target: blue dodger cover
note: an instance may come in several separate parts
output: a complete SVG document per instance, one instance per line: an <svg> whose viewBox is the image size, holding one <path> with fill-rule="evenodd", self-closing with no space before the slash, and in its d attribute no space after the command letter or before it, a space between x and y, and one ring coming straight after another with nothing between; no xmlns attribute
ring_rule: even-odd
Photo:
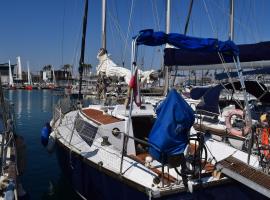
<svg viewBox="0 0 270 200"><path fill-rule="evenodd" d="M157 109L157 118L149 136L149 143L150 143L157 147L160 151L159 152L156 148L150 147L149 150L150 155L156 159L161 162L167 162L167 158L171 155L175 155L179 154L183 152L187 144L189 131L195 120L194 113L192 109L187 103L178 93L174 88L168 94L166 98L162 103ZM162 159L162 151L164 155Z"/></svg>

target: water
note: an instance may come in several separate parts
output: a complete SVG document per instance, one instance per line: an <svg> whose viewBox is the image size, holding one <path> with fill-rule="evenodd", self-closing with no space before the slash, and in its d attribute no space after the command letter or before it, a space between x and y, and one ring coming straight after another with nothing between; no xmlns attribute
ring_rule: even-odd
<svg viewBox="0 0 270 200"><path fill-rule="evenodd" d="M36 200L40 199L47 200L54 200L58 199L73 200L79 199L65 178L62 174L57 161L55 153L49 155L40 142L40 132L43 125L51 119L53 106L58 100L59 96L54 95L53 91L47 90L35 90L31 91L19 90L10 90L6 92L6 97L13 101L17 125L17 133L23 136L27 146L27 164L26 169L21 178L21 181L25 190L29 193L31 199Z"/></svg>

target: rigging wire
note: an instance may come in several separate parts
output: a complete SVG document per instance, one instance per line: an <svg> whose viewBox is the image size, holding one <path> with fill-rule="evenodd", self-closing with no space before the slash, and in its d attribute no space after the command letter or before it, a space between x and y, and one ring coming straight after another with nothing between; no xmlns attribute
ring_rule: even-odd
<svg viewBox="0 0 270 200"><path fill-rule="evenodd" d="M63 5L64 9L62 23L62 32L61 47L61 63L63 66L64 62L64 38L65 34L64 36L65 32L65 23L66 7L66 0L64 0L64 7Z"/></svg>
<svg viewBox="0 0 270 200"><path fill-rule="evenodd" d="M124 41L125 39L124 40L125 37L123 31L122 31L118 20L116 19L115 18L112 14L112 13L108 11L108 14L114 25L120 37L120 39Z"/></svg>
<svg viewBox="0 0 270 200"><path fill-rule="evenodd" d="M254 24L255 28L254 27L255 36L257 40L256 40L257 42L260 37L261 39L260 34L258 27L258 23L255 22L259 20L256 20L257 15L255 15L255 5L256 7L255 1L252 1L254 5L253 6L252 13L251 11L252 18L250 18L254 20Z"/></svg>
<svg viewBox="0 0 270 200"><path fill-rule="evenodd" d="M115 49L116 45L116 40L113 38L117 38L115 36L115 30L114 32L113 27L111 23L108 23L108 26L111 33L113 39L112 40L112 49Z"/></svg>
<svg viewBox="0 0 270 200"><path fill-rule="evenodd" d="M124 50L124 54L122 58L122 62L124 63L124 60L126 53L127 44L130 31L131 23L131 21L133 13L134 4L134 0L132 0L131 3L130 11L129 14L130 12L128 23L128 27L126 36L125 41Z"/></svg>
<svg viewBox="0 0 270 200"><path fill-rule="evenodd" d="M248 24L244 23L241 23L237 17L234 17L234 23L238 23L236 24L240 26L246 31L248 31L245 33L249 33L252 36L255 41L257 41L257 38L255 34L253 34L255 33L251 31L250 27L250 23L247 21ZM211 1L212 5L216 6L216 8L217 8L223 12L223 14L227 15L228 16L230 15L229 12L228 13L225 9L221 8L219 4L217 4L217 1L213 0Z"/></svg>
<svg viewBox="0 0 270 200"><path fill-rule="evenodd" d="M78 51L80 43L80 35L82 35L82 25L83 23L81 19L80 22L78 27L79 31L77 31L76 40L76 41L73 53L72 61L72 65L75 66L77 65L78 61L78 56L79 52ZM83 16L83 6L80 6L81 9L80 12L77 13L81 13L78 17L79 19L80 17L80 20ZM78 1L77 2L78 4Z"/></svg>
<svg viewBox="0 0 270 200"><path fill-rule="evenodd" d="M156 1L152 0L151 0L152 10L154 21L155 25L157 28L157 30L160 30L160 26L158 14L157 10Z"/></svg>
<svg viewBox="0 0 270 200"><path fill-rule="evenodd" d="M209 22L211 27L212 31L216 38L218 37L218 34L215 28L214 29L213 21L210 14L208 10L208 8L206 4L205 0L203 0L204 9L205 9Z"/></svg>

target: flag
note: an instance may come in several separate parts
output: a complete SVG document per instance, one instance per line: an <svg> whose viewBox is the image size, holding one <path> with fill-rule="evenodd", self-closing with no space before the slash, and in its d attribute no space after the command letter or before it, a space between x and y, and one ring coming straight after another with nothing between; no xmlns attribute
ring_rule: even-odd
<svg viewBox="0 0 270 200"><path fill-rule="evenodd" d="M128 96L127 94L128 101L126 101L126 107L130 102L129 103L130 95L130 94L133 89L133 95L134 101L136 104L136 105L140 107L141 105L140 88L140 86L138 74L138 69L136 66L134 73L131 78L128 86Z"/></svg>

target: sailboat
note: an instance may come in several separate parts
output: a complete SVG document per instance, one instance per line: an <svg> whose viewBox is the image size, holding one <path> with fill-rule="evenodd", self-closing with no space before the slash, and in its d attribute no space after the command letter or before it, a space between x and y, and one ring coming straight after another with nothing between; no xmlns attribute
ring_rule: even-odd
<svg viewBox="0 0 270 200"><path fill-rule="evenodd" d="M187 199L209 199L209 195L217 197L222 193L225 199L236 197L243 198L247 195L251 198L264 198L260 193L251 191L247 188L239 190L233 186L227 184L229 179L225 176L219 176L215 166L219 164L229 163L229 166L242 164L242 168L247 168L246 161L248 154L225 144L203 136L191 127L194 121L194 114L191 108L175 90L170 91L156 113L153 105L141 103L139 94L138 75L137 57L136 52L140 44L155 46L166 43L191 50L203 51L205 49L212 52L234 52L235 46L233 42L224 42L213 39L194 38L179 34L168 34L161 32L156 33L151 30L142 30L132 42L131 78L129 103L125 105L106 106L100 105L91 105L87 107L78 106L75 110L69 99L61 99L55 108L53 118L50 123L53 132L50 134L50 138L42 138L48 141L48 149L55 142L57 155L61 168L77 193L84 199L122 199L137 200L156 199L160 200ZM84 53L88 0L86 0L83 28L82 47L82 53ZM254 173L258 173L258 157L250 155L250 164ZM258 181L256 188L269 198L270 192ZM48 133L51 127L44 127L41 132ZM84 62L84 55L81 53L80 68ZM174 38L184 38L184 42L178 43ZM105 8L105 0L103 0L103 8ZM269 177L264 177L269 181Z"/></svg>
<svg viewBox="0 0 270 200"><path fill-rule="evenodd" d="M10 60L9 61L9 89L16 89L16 87L14 83L13 78L11 67Z"/></svg>
<svg viewBox="0 0 270 200"><path fill-rule="evenodd" d="M25 86L25 90L32 90L33 89L32 82L31 74L30 73L29 62L27 62L27 81L28 81Z"/></svg>
<svg viewBox="0 0 270 200"><path fill-rule="evenodd" d="M68 99L62 99L55 108L54 117L51 123L53 130L52 136L56 142L56 151L61 167L77 193L85 199L93 198L98 199L187 199L195 198L208 199L198 191L202 187L207 194L218 195L221 190L230 199L231 190L238 191L233 194L243 198L247 193L255 198L263 198L256 192L252 192L248 189L238 190L229 185L223 185L229 178L213 176L216 164L226 164L228 157L230 162L237 160L247 169L246 160L248 154L223 143L204 137L205 143L198 143L200 136L191 128L194 118L192 109L175 90L171 90L164 101L157 117L151 104L141 104L137 106L137 101L133 102L132 93L128 108L124 105L109 106L93 105L79 109L73 110ZM255 170L260 176L258 158L252 154L250 164ZM190 136L188 145L179 141L184 141L182 137L172 139L175 135L187 137L186 133ZM168 130L164 127L179 127L180 134L171 134L175 129ZM186 122L172 125L170 119L181 120ZM193 158L194 154L198 150L203 157ZM184 153L186 161L181 160L180 152ZM147 37L151 38L150 32L145 32ZM136 94L136 86L130 92ZM139 42L133 46L142 43L143 39L134 42ZM185 166L194 166L185 171ZM256 189L262 189L264 185L259 185ZM200 150L196 148L200 146L204 148ZM190 170L192 175L185 173ZM196 165L194 160L199 159ZM165 38L171 37L165 34ZM269 192L264 195L270 196ZM133 70L135 76L136 70Z"/></svg>

